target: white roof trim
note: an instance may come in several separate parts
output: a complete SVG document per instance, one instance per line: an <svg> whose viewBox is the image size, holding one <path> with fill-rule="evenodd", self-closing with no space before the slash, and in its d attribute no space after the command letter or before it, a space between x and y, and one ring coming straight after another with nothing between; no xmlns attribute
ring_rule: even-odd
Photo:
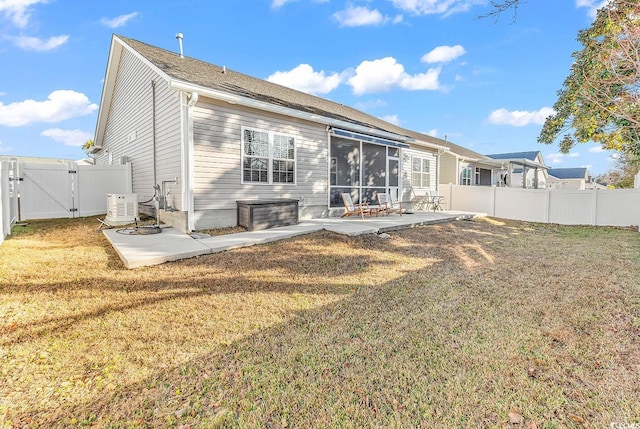
<svg viewBox="0 0 640 429"><path fill-rule="evenodd" d="M231 104L235 104L292 117L339 128L345 128L357 132L394 140L400 140L432 147L445 149L445 147L425 142L415 140L410 137L402 136L398 134L360 125L345 121L329 118L321 115L305 112L291 108L272 104L247 97L209 88L188 82L176 80L170 80L169 86L173 89L188 92L196 92L203 96L214 99L227 102Z"/></svg>
<svg viewBox="0 0 640 429"><path fill-rule="evenodd" d="M122 55L122 50L125 49L141 61L161 78L168 82L170 81L170 77L121 39L113 34L111 43L100 103L98 116L94 138L94 146L91 153L95 153L102 148L101 144L109 110L105 105L111 101L115 85L115 81Z"/></svg>

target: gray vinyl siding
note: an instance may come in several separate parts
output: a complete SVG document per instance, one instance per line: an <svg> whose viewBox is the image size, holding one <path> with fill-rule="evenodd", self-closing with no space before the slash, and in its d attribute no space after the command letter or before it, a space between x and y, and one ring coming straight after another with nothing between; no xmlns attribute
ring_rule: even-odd
<svg viewBox="0 0 640 429"><path fill-rule="evenodd" d="M455 156L449 153L445 153L440 156L440 165L439 184L458 184L457 169L457 160Z"/></svg>
<svg viewBox="0 0 640 429"><path fill-rule="evenodd" d="M300 208L327 207L327 133L324 126L259 111L201 98L193 110L194 168L194 200L195 210L236 210L236 200L266 199L275 198L291 198L300 200ZM296 150L296 184L241 184L241 157L242 127L246 127L290 135L295 138Z"/></svg>
<svg viewBox="0 0 640 429"><path fill-rule="evenodd" d="M417 196L422 196L427 189L417 186L412 183L412 157L417 156L431 160L430 161L430 185L429 190L436 190L436 166L436 154L430 151L415 148L403 149L402 178L403 176L402 191L402 199L404 203L412 200Z"/></svg>
<svg viewBox="0 0 640 429"><path fill-rule="evenodd" d="M180 102L178 93L170 89L165 81L141 60L126 49L123 49L107 120L101 151L96 154L96 164L109 164L110 153L114 164L124 155L132 165L132 191L138 195L138 202L150 199L154 195L153 182L153 125L152 81L156 82L155 92L156 96L156 174L158 185L163 181L181 177L181 147ZM169 203L181 209L182 203L180 192L181 188L179 184L167 186L170 191ZM134 133L136 138L130 142L129 136Z"/></svg>

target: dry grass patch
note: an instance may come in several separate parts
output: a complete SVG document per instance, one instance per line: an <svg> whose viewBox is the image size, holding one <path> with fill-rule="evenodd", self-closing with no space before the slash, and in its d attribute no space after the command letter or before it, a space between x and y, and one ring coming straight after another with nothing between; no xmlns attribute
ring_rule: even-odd
<svg viewBox="0 0 640 429"><path fill-rule="evenodd" d="M372 236L351 238L325 233L136 270L125 270L92 219L33 223L26 232L17 234L0 246L0 427L492 427L604 427L613 422L637 422L640 417L640 244L637 231L609 228L563 227L490 220L455 223L395 232L388 241Z"/></svg>

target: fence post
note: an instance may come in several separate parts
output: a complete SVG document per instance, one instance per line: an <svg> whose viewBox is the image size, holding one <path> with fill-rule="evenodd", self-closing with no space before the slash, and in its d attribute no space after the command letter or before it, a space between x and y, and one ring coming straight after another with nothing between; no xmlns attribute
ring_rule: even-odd
<svg viewBox="0 0 640 429"><path fill-rule="evenodd" d="M8 161L0 161L0 243L1 245L6 236L10 235L11 229L11 217L10 213L11 203L9 196L9 176Z"/></svg>
<svg viewBox="0 0 640 429"><path fill-rule="evenodd" d="M487 213L488 216L495 217L496 195L496 189L498 189L494 186L492 187L490 203L489 205L490 209L489 213Z"/></svg>
<svg viewBox="0 0 640 429"><path fill-rule="evenodd" d="M598 198L598 191L597 189L593 189L592 196L592 213L591 217L592 225L595 226L597 225L597 218Z"/></svg>
<svg viewBox="0 0 640 429"><path fill-rule="evenodd" d="M546 189L546 203L545 218L545 223L549 223L551 207L551 189Z"/></svg>
<svg viewBox="0 0 640 429"><path fill-rule="evenodd" d="M0 161L0 246L4 240L5 236L4 210L4 206L5 208L9 202L5 201L4 184L4 179L5 161Z"/></svg>

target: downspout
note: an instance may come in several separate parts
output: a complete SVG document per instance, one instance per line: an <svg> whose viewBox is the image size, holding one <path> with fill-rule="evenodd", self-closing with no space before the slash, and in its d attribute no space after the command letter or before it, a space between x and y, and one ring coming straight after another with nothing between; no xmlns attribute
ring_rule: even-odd
<svg viewBox="0 0 640 429"><path fill-rule="evenodd" d="M446 151L443 149L438 149L437 153L436 166L436 192L437 194L440 188L440 180L441 156Z"/></svg>
<svg viewBox="0 0 640 429"><path fill-rule="evenodd" d="M153 173L153 186L155 187L157 184L156 158L156 96L155 81L151 80L152 94L152 143L153 151L152 149Z"/></svg>
<svg viewBox="0 0 640 429"><path fill-rule="evenodd" d="M331 138L332 134L331 131L331 127L327 125L326 127L328 147L327 145L327 165L326 182L325 180L326 186L326 192L327 190L326 196L327 206L326 217L331 217L331 184L330 180L331 168ZM337 187L337 180L336 185Z"/></svg>
<svg viewBox="0 0 640 429"><path fill-rule="evenodd" d="M190 232L195 230L195 212L194 207L195 205L193 189L194 177L194 160L193 123L193 109L199 98L199 94L195 91L187 95L187 103L185 115L185 143L186 151L185 155L186 161L185 176L185 192L183 192L183 200L186 199L188 204L187 211L187 228Z"/></svg>

